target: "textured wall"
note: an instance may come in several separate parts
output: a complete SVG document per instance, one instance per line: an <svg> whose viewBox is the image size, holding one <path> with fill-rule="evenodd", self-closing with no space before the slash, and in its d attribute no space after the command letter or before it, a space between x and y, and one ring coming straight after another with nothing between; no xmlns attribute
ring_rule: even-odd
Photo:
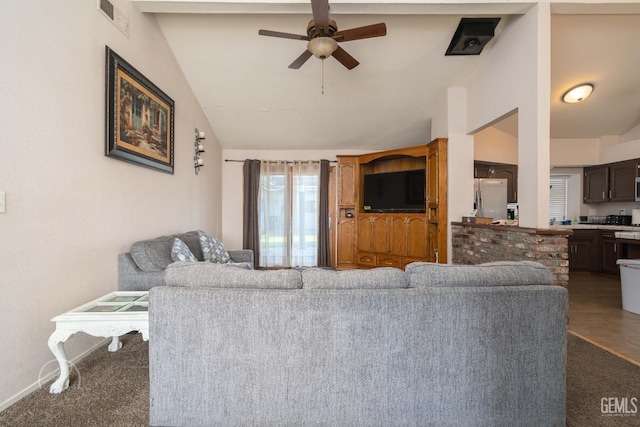
<svg viewBox="0 0 640 427"><path fill-rule="evenodd" d="M550 268L554 275L554 284L565 287L568 285L569 272L568 249L568 236L567 231L553 230L540 230L514 227L453 223L452 228L453 249L452 260L453 264L478 264L487 262L512 260L517 261L526 260L538 262Z"/></svg>
<svg viewBox="0 0 640 427"><path fill-rule="evenodd" d="M117 288L117 254L128 249L133 241L200 227L213 235L220 229L220 171L218 167L221 151L200 107L153 16L140 13L128 0L117 3L129 16L129 36L125 35L98 11L96 1L72 0L58 2L31 0L24 2L0 2L2 16L12 16L0 29L0 91L2 95L0 103L0 191L6 192L7 208L0 216L0 338L5 348L0 354L0 409L37 387L40 376L51 373L57 366L47 346L47 339L54 329L52 317ZM104 156L105 98L105 44L109 46L175 101L175 175L166 174ZM206 166L196 178L193 168L194 127L207 131ZM77 357L98 343L98 339L79 333L68 340L65 347L70 358Z"/></svg>

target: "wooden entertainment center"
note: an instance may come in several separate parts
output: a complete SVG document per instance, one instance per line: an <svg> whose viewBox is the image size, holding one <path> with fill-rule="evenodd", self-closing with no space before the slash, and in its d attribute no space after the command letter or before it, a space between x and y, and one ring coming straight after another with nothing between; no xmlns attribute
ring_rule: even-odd
<svg viewBox="0 0 640 427"><path fill-rule="evenodd" d="M440 138L424 145L354 156L338 156L337 193L337 243L335 264L337 269L372 268L382 266L404 268L410 262L423 261L447 263L447 139ZM368 174L416 170L422 169L426 170L425 178L426 202L425 211L418 213L401 213L391 212L375 213L364 210L364 176Z"/></svg>

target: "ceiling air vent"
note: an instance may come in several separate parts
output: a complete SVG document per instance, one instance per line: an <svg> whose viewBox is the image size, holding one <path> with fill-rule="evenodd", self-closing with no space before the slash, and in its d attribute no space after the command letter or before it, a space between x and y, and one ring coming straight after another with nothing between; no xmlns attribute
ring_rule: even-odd
<svg viewBox="0 0 640 427"><path fill-rule="evenodd" d="M98 0L98 9L121 31L128 37L128 18L123 12L113 5L113 3L109 0Z"/></svg>
<svg viewBox="0 0 640 427"><path fill-rule="evenodd" d="M501 18L462 18L447 50L444 56L455 55L479 55L482 51L485 45L493 38L495 29Z"/></svg>

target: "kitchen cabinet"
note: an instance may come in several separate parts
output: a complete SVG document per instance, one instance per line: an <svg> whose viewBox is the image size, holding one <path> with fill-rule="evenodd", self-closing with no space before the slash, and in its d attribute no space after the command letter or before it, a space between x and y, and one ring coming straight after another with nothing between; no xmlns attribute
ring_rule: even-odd
<svg viewBox="0 0 640 427"><path fill-rule="evenodd" d="M428 259L427 247L430 240L427 236L427 223L423 214L379 214L360 214L358 220L357 248L358 252L357 263L363 267L380 266L390 266L401 268L409 262L417 260L424 261ZM437 241L437 236L431 237Z"/></svg>
<svg viewBox="0 0 640 427"><path fill-rule="evenodd" d="M490 162L476 161L474 163L474 178L499 178L507 180L507 203L517 203L518 179L518 166L516 165Z"/></svg>
<svg viewBox="0 0 640 427"><path fill-rule="evenodd" d="M617 261L620 257L620 249L621 245L616 241L615 232L610 230L600 230L599 240L600 244L599 246L600 250L600 272L610 274L619 275L619 269L617 265Z"/></svg>
<svg viewBox="0 0 640 427"><path fill-rule="evenodd" d="M597 230L580 230L576 229L568 239L569 261L569 267L570 271L599 271L598 248L597 244L598 236Z"/></svg>
<svg viewBox="0 0 640 427"><path fill-rule="evenodd" d="M639 162L636 160L630 160L614 163L609 165L610 187L609 201L616 202L631 202L635 201L635 179Z"/></svg>
<svg viewBox="0 0 640 427"><path fill-rule="evenodd" d="M583 181L583 202L588 203L617 202L631 202L635 201L635 194L634 190L635 182L635 178L640 172L640 159L633 159L624 161L588 167L584 168Z"/></svg>
<svg viewBox="0 0 640 427"><path fill-rule="evenodd" d="M357 170L358 164L358 156L339 156L337 168L338 172L337 181L337 199L338 203L337 216L336 239L336 268L341 269L345 269L356 268L357 263L355 243L357 231L355 218L357 209L357 191L359 187Z"/></svg>
<svg viewBox="0 0 640 427"><path fill-rule="evenodd" d="M584 168L583 181L583 201L586 203L598 203L605 202L609 199L607 198L609 183L609 170L608 166L601 165L603 166L593 166Z"/></svg>

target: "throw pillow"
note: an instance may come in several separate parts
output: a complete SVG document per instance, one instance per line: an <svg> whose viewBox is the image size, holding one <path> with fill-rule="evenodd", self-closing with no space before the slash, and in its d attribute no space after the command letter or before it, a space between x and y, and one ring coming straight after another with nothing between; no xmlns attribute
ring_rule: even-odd
<svg viewBox="0 0 640 427"><path fill-rule="evenodd" d="M162 271L170 264L174 262L171 256L171 251L175 238L178 238L184 242L198 260L202 260L202 253L200 247L198 235L196 231L190 231L185 233L161 236L153 239L144 240L136 242L130 247L130 254L138 267L145 272L155 272Z"/></svg>
<svg viewBox="0 0 640 427"><path fill-rule="evenodd" d="M218 240L208 235L204 232L199 230L198 233L200 244L203 254L203 259L205 262L218 263L228 263L231 259L229 252L224 247L224 245Z"/></svg>
<svg viewBox="0 0 640 427"><path fill-rule="evenodd" d="M198 261L189 248L183 241L178 238L175 238L172 248L171 253L171 258L175 261L179 261L196 262Z"/></svg>

